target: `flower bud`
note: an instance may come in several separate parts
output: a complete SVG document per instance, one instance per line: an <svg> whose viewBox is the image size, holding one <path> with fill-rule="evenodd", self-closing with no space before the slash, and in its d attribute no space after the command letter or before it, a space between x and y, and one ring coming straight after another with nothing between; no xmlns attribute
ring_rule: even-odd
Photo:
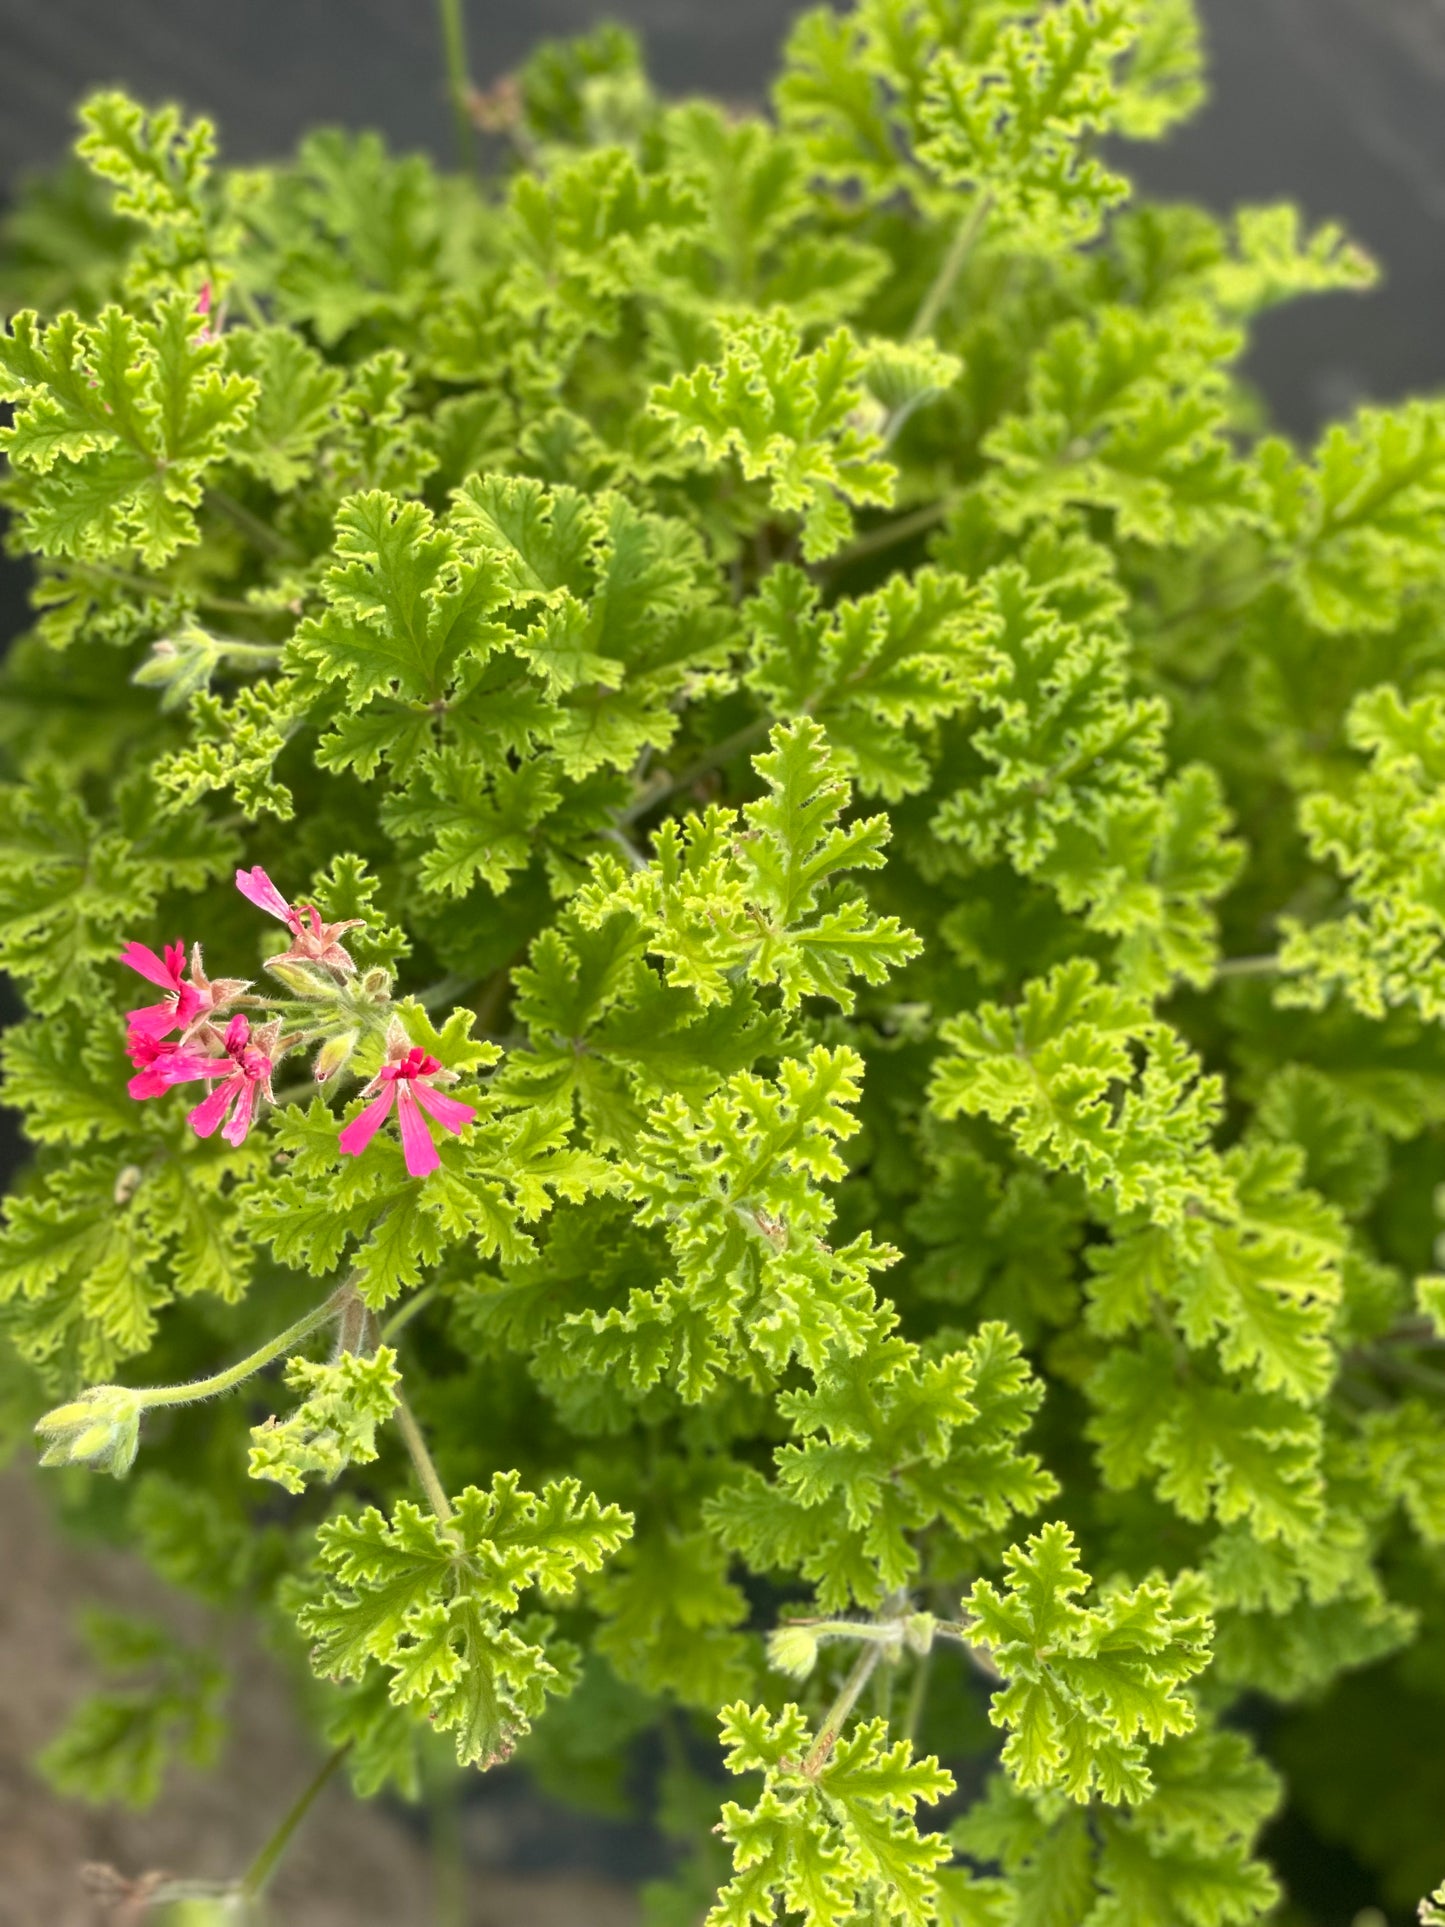
<svg viewBox="0 0 1445 1927"><path fill-rule="evenodd" d="M937 1622L933 1614L920 1611L905 1615L902 1622L904 1643L910 1651L919 1656L927 1654L932 1648Z"/></svg>
<svg viewBox="0 0 1445 1927"><path fill-rule="evenodd" d="M378 966L367 971L361 981L361 990L364 996L374 1002L390 1002L391 982L390 973Z"/></svg>
<svg viewBox="0 0 1445 1927"><path fill-rule="evenodd" d="M327 1040L322 1046L315 1061L313 1074L317 1083L324 1083L339 1073L350 1060L360 1035L359 1030L351 1029Z"/></svg>
<svg viewBox="0 0 1445 1927"><path fill-rule="evenodd" d="M284 957L266 959L265 968L296 996L310 1000L335 998L336 982L329 976L304 963Z"/></svg>
<svg viewBox="0 0 1445 1927"><path fill-rule="evenodd" d="M116 1385L88 1388L77 1401L58 1407L39 1420L35 1428L44 1445L40 1461L41 1465L89 1464L123 1478L135 1460L138 1446L140 1416L144 1408L143 1394Z"/></svg>
<svg viewBox="0 0 1445 1927"><path fill-rule="evenodd" d="M817 1631L809 1625L794 1622L781 1624L770 1633L767 1640L768 1659L773 1668L799 1680L807 1678L815 1666L819 1641Z"/></svg>

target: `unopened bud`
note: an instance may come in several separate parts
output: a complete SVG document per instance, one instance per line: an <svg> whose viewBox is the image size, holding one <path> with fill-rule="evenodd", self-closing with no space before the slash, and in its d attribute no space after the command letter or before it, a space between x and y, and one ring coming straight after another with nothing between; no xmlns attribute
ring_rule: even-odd
<svg viewBox="0 0 1445 1927"><path fill-rule="evenodd" d="M292 958L282 956L266 960L265 968L296 996L309 1000L334 999L336 991L335 980L322 972Z"/></svg>
<svg viewBox="0 0 1445 1927"><path fill-rule="evenodd" d="M390 974L384 968L376 967L367 971L361 981L361 990L364 996L374 1002L390 1002L391 982Z"/></svg>
<svg viewBox="0 0 1445 1927"><path fill-rule="evenodd" d="M937 1623L935 1616L926 1612L915 1612L905 1616L902 1622L904 1642L910 1651L921 1657L932 1649Z"/></svg>
<svg viewBox="0 0 1445 1927"><path fill-rule="evenodd" d="M773 1668L799 1680L808 1678L816 1662L819 1639L814 1627L799 1623L784 1623L768 1634L767 1647L769 1661Z"/></svg>
<svg viewBox="0 0 1445 1927"><path fill-rule="evenodd" d="M144 1174L141 1168L133 1164L128 1164L121 1169L117 1176L113 1192L113 1200L116 1206L122 1207L128 1204L143 1180Z"/></svg>
<svg viewBox="0 0 1445 1927"><path fill-rule="evenodd" d="M54 1409L37 1423L35 1429L43 1442L41 1465L89 1464L124 1478L134 1461L138 1447L140 1417L144 1407L142 1394L116 1385L89 1388L78 1400Z"/></svg>
<svg viewBox="0 0 1445 1927"><path fill-rule="evenodd" d="M359 1031L352 1029L327 1040L322 1046L315 1061L313 1074L317 1083L324 1083L339 1073L350 1060L360 1035Z"/></svg>

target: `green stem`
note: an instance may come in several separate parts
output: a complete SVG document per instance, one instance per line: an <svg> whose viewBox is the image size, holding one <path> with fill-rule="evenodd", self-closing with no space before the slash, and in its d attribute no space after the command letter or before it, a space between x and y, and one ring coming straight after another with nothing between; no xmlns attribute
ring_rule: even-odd
<svg viewBox="0 0 1445 1927"><path fill-rule="evenodd" d="M300 1825L314 1802L350 1751L353 1741L348 1739L335 1749L284 1817L251 1864L237 1890L237 1896L248 1903L260 1897Z"/></svg>
<svg viewBox="0 0 1445 1927"><path fill-rule="evenodd" d="M743 751L763 742L772 725L774 718L764 715L727 737L674 778L664 771L630 804L618 813L613 825L620 832L668 799L688 789L704 775L722 766Z"/></svg>
<svg viewBox="0 0 1445 1927"><path fill-rule="evenodd" d="M827 1714L823 1725L803 1764L802 1772L812 1779L822 1770L839 1738L844 1724L882 1656L885 1647L880 1643L869 1642L860 1654Z"/></svg>
<svg viewBox="0 0 1445 1927"><path fill-rule="evenodd" d="M815 570L831 573L848 566L854 562L898 544L932 528L944 520L952 504L946 500L938 500L866 532L844 548L814 565Z"/></svg>
<svg viewBox="0 0 1445 1927"><path fill-rule="evenodd" d="M400 1333L438 1294L438 1287L434 1284L420 1289L399 1309L379 1332L380 1343L391 1343Z"/></svg>
<svg viewBox="0 0 1445 1927"><path fill-rule="evenodd" d="M628 837L622 829L614 826L601 831L602 836L613 843L621 850L630 868L636 871L645 871L648 867L648 861Z"/></svg>
<svg viewBox="0 0 1445 1927"><path fill-rule="evenodd" d="M924 1707L932 1664L933 1650L932 1645L917 1658L906 1706L901 1736L912 1743L916 1738Z"/></svg>
<svg viewBox="0 0 1445 1927"><path fill-rule="evenodd" d="M398 1391L395 1418L423 1491L433 1511L444 1526L451 1523L454 1513L414 1415L405 1398Z"/></svg>
<svg viewBox="0 0 1445 1927"><path fill-rule="evenodd" d="M463 0L439 0L439 12L445 57L449 95L452 103L457 165L466 171L475 167L475 136L469 108L472 89L466 45Z"/></svg>
<svg viewBox="0 0 1445 1927"><path fill-rule="evenodd" d="M349 1283L339 1288L300 1319L236 1365L209 1378L174 1386L137 1389L145 1407L192 1403L218 1396L232 1389L292 1348L336 1313L353 1287Z"/></svg>
<svg viewBox="0 0 1445 1927"><path fill-rule="evenodd" d="M243 601L210 595L181 583L171 583L125 571L100 563L67 559L64 570L51 572L62 575L69 573L98 578L142 593L162 596L191 595L199 606L222 613L237 614L259 619L274 615L273 611L260 610Z"/></svg>
<svg viewBox="0 0 1445 1927"><path fill-rule="evenodd" d="M282 643L260 643L233 638L212 636L209 640L226 658L274 662L280 660L285 652L286 645Z"/></svg>
<svg viewBox="0 0 1445 1927"><path fill-rule="evenodd" d="M215 507L221 510L256 546L273 554L300 561L298 553L286 539L225 490L213 485L206 489L206 499Z"/></svg>
<svg viewBox="0 0 1445 1927"><path fill-rule="evenodd" d="M411 993L412 999L424 1009L430 1011L443 1004L462 997L464 993L474 986L476 980L471 974L451 973L436 983L418 992Z"/></svg>
<svg viewBox="0 0 1445 1927"><path fill-rule="evenodd" d="M433 1868L433 1919L436 1927L467 1927L466 1876L460 1823L458 1777L455 1767L448 1762L440 1765L434 1772L428 1798Z"/></svg>
<svg viewBox="0 0 1445 1927"><path fill-rule="evenodd" d="M1221 979L1277 974L1282 968L1279 957L1274 954L1243 957L1223 960L1218 964L1214 973L1216 980Z"/></svg>
<svg viewBox="0 0 1445 1927"><path fill-rule="evenodd" d="M967 216L960 225L931 285L909 328L906 339L912 341L930 334L960 275L993 207L993 195L986 191L977 194Z"/></svg>

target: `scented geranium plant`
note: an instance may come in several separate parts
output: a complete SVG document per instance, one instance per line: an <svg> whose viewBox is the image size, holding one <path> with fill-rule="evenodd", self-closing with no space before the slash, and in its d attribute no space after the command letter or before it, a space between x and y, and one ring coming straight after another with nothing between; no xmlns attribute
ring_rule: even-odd
<svg viewBox="0 0 1445 1927"><path fill-rule="evenodd" d="M209 126L105 92L83 106L79 172L40 188L13 219L0 369L11 548L33 559L35 617L0 690L0 954L28 1006L5 1040L5 1095L33 1144L0 1241L7 1429L38 1441L59 1499L289 1656L330 1758L364 1796L442 1789L513 1756L574 1800L622 1799L632 1757L665 1760L655 1794L677 1867L646 1899L655 1926L1234 1927L1281 1904L1264 1829L1283 1804L1413 1903L1445 1862L1445 1282L1432 1274L1445 1151L1445 403L1364 409L1305 451L1268 432L1238 370L1253 317L1286 298L1368 285L1361 253L1277 206L1221 220L1132 196L1127 159L1199 102L1200 52L1187 0L865 0L798 19L767 114L659 100L619 30L547 50L491 95L471 94L451 35L463 143L484 128L487 166L443 174L366 136L316 133L286 166L220 169ZM48 1751L54 1781L83 1798L153 1798L171 1755L213 1752L226 1694L217 1653L102 1621L99 1656L119 1670ZM251 1917L295 1815L211 1909Z"/></svg>

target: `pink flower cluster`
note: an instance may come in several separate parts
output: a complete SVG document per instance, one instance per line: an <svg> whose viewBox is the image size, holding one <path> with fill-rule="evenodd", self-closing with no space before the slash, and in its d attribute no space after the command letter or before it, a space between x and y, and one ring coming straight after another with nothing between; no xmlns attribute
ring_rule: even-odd
<svg viewBox="0 0 1445 1927"><path fill-rule="evenodd" d="M162 1001L128 1012L128 1052L135 1071L127 1090L137 1101L159 1097L183 1082L208 1081L213 1088L187 1115L192 1128L204 1139L217 1132L236 1147L244 1140L254 1119L258 1094L274 1102L271 1079L277 1061L299 1038L284 1038L281 1018L253 1027L244 1010L232 1008L223 1029L219 1020L230 1007L248 1001L249 981L207 978L199 944L192 948L188 967L183 943L168 945L162 955L135 941L121 953L120 961L163 991ZM475 1115L474 1107L442 1094L435 1086L455 1078L433 1057L414 1045L395 1019L387 1035L386 1061L362 1092L376 1097L338 1136L344 1154L360 1155L395 1106L408 1173L420 1178L438 1166L440 1159L422 1112L448 1132L458 1135ZM340 940L360 919L324 924L315 905L293 906L284 899L264 870L237 871L236 886L247 899L285 924L293 938L288 949L270 961L311 965L344 980L355 975L355 964Z"/></svg>

